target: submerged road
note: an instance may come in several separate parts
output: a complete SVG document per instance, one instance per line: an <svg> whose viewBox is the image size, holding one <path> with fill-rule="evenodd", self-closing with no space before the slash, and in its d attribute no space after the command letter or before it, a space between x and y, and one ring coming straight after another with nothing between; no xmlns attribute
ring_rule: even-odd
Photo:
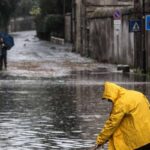
<svg viewBox="0 0 150 150"><path fill-rule="evenodd" d="M0 146L0 150L89 150L95 143L95 139L103 124L107 118L111 107L109 103L101 101L102 90L101 92L104 81L113 81L127 88L137 90L145 93L150 98L150 85L149 78L134 73L124 74L117 72L116 66L109 64L100 64L89 58L84 58L77 54L70 52L71 46L69 45L56 45L46 41L40 41L36 36L35 31L28 31L13 33L15 40L15 45L8 53L8 69L0 72ZM107 144L101 149L106 150Z"/></svg>

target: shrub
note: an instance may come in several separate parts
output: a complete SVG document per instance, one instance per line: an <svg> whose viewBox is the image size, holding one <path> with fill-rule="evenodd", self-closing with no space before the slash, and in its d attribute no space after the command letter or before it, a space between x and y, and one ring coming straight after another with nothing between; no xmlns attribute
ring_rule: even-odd
<svg viewBox="0 0 150 150"><path fill-rule="evenodd" d="M40 37L40 38L49 40L51 34L52 35L59 37L64 37L64 19L62 15L47 15L47 16L43 18L44 17L40 16L36 17L36 28L38 37Z"/></svg>

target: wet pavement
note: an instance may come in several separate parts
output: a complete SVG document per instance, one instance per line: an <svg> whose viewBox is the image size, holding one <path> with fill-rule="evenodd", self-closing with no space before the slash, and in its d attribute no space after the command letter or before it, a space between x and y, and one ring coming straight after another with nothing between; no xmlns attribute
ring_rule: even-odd
<svg viewBox="0 0 150 150"><path fill-rule="evenodd" d="M81 57L77 54L70 52L71 46L69 45L56 45L46 41L41 41L37 38L34 31L29 31L27 32L12 33L15 39L15 45L8 53L8 69L0 72L0 146L0 150L90 150L95 143L95 139L103 124L107 118L111 107L110 103L101 101L101 89L104 81L112 81L130 89L134 89L145 93L150 98L150 86L149 77L132 73L126 74L117 71L116 66L112 65L100 64L91 59ZM106 150L108 144L106 144L102 150Z"/></svg>

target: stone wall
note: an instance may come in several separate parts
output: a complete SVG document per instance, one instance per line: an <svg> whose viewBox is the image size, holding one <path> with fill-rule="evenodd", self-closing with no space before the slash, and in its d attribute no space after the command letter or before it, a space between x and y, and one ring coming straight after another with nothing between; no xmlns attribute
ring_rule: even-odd
<svg viewBox="0 0 150 150"><path fill-rule="evenodd" d="M28 30L35 30L34 18L32 17L27 17L23 18L15 18L10 21L9 28L9 32L23 31Z"/></svg>
<svg viewBox="0 0 150 150"><path fill-rule="evenodd" d="M74 0L76 4L74 8L75 14L73 18L73 38L74 52L78 52L82 55L94 58L100 62L114 63L119 64L127 64L135 68L143 70L145 61L146 63L146 67L150 72L150 39L150 32L143 30L140 32L129 32L129 19L142 19L143 4L143 0L84 0ZM113 15L115 10L120 10L121 14L121 21L120 32L116 34ZM145 14L149 14L150 10L150 0L145 0ZM145 57L146 61L144 58L143 45L143 41L145 41L146 53ZM143 39L143 31L145 34L145 39Z"/></svg>
<svg viewBox="0 0 150 150"><path fill-rule="evenodd" d="M97 12L97 16L90 18L90 46L91 56L101 62L113 63L120 64L128 64L132 66L134 66L134 57L135 59L134 52L134 37L133 33L130 33L129 30L128 24L130 16L130 15L123 14L123 12L119 11L122 13L121 24L121 28L119 33L117 34L119 35L115 35L114 24L114 19L112 14L114 13L114 9L110 10L111 11L105 10L108 12L104 13L104 9L103 11L104 15L100 13L99 15Z"/></svg>
<svg viewBox="0 0 150 150"><path fill-rule="evenodd" d="M75 51L80 53L82 55L94 58L100 62L114 63L119 64L127 64L131 66L134 66L136 62L136 57L141 55L140 54L142 53L136 53L135 50L135 44L134 33L129 33L129 20L132 16L133 10L134 9L133 4L133 0L124 1L122 0L75 0L76 4L75 11L76 12L75 17L75 27L76 33L74 34L75 40L74 44L75 50ZM114 20L113 15L115 10L116 10L119 9L121 13L121 29L119 33L119 35L116 35L114 31ZM105 7L102 6L107 6ZM131 12L132 9L132 14Z"/></svg>
<svg viewBox="0 0 150 150"><path fill-rule="evenodd" d="M112 23L112 19L110 18L100 19L95 18L90 21L90 51L91 57L92 57L100 62L108 62L113 60L113 32L112 28L113 24Z"/></svg>

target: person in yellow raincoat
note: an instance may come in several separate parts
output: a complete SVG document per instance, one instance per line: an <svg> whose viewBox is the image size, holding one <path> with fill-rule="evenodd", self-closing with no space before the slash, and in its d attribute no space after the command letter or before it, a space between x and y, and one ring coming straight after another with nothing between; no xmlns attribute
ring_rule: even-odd
<svg viewBox="0 0 150 150"><path fill-rule="evenodd" d="M102 130L97 137L95 150L99 147L101 146L108 141L109 141L108 148L108 150L150 150L150 105L148 100L145 96L145 95L137 91L131 90L126 89L114 83L109 82L105 82L104 85L104 90L102 99L112 101L113 105L111 113Z"/></svg>

